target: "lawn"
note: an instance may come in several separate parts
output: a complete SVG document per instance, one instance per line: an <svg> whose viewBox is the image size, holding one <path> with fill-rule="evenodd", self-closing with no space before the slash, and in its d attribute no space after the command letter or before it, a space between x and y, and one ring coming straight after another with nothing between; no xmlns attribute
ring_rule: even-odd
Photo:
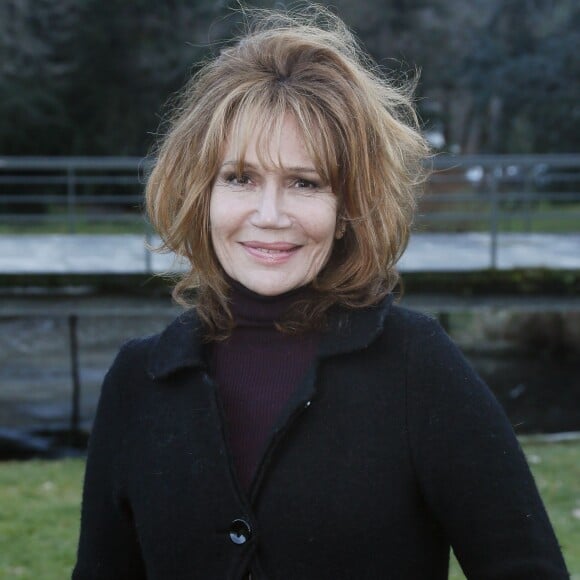
<svg viewBox="0 0 580 580"><path fill-rule="evenodd" d="M85 220L76 220L73 233L84 234L114 235L121 234L146 234L146 226L143 220L136 219L132 221L89 222ZM0 234L5 235L19 235L30 234L34 235L47 234L70 234L71 232L66 222L24 223L11 223L5 221L0 223Z"/></svg>
<svg viewBox="0 0 580 580"><path fill-rule="evenodd" d="M79 510L84 464L81 460L62 461L0 462L0 578L5 579L63 580L69 578L75 554L79 521Z"/></svg>
<svg viewBox="0 0 580 580"><path fill-rule="evenodd" d="M84 464L83 460L7 462L0 464L0 579L62 580L69 577L75 554L79 520L79 507ZM573 580L580 580L580 441L559 443L525 443L524 448L562 546ZM456 580L464 578L454 562L450 578Z"/></svg>

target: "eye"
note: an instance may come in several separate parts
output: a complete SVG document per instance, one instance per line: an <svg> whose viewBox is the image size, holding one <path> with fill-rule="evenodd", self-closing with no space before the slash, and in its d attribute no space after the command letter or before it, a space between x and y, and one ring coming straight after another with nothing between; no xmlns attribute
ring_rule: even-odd
<svg viewBox="0 0 580 580"><path fill-rule="evenodd" d="M318 189L321 185L313 181L301 178L297 178L294 183L294 187L298 188L299 189Z"/></svg>
<svg viewBox="0 0 580 580"><path fill-rule="evenodd" d="M245 174L232 173L228 173L223 178L226 183L232 185L248 185L251 180L249 175Z"/></svg>

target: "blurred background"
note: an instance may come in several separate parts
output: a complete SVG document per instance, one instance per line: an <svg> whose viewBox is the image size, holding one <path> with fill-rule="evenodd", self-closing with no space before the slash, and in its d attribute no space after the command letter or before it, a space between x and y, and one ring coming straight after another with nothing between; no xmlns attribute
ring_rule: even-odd
<svg viewBox="0 0 580 580"><path fill-rule="evenodd" d="M0 578L61 578L73 559L83 455L103 377L121 343L133 336L159 332L180 310L171 303L169 281L154 274L184 268L173 256L153 254L146 247L158 241L142 215L142 196L149 153L160 133L173 99L204 57L215 53L243 27L236 2L201 0L0 0L0 461L0 536ZM397 290L403 304L436 316L498 396L524 446L549 507L576 578L580 578L580 554L571 547L580 544L580 118L580 4L575 0L338 0L327 4L351 26L381 68L396 81L417 80L417 104L425 134L434 150L433 173L421 201L412 240L400 264L402 283ZM52 516L74 523L61 533L49 533L42 522L24 528L55 556L55 567L43 568L18 541L13 515L36 502L41 512L53 504ZM81 456L78 460L14 463L8 460ZM254 7L285 7L283 2L253 2Z"/></svg>
<svg viewBox="0 0 580 580"><path fill-rule="evenodd" d="M99 156L144 155L154 140L163 104L189 77L196 64L208 51L208 42L218 51L220 42L239 31L240 17L230 10L237 2L210 0L171 0L159 3L152 0L3 0L0 4L0 150L3 155ZM463 153L577 153L580 124L578 97L580 86L580 10L575 0L444 0L338 1L329 3L355 31L380 65L397 76L421 69L418 104L427 129L439 149ZM254 4L268 7L285 3L263 2Z"/></svg>

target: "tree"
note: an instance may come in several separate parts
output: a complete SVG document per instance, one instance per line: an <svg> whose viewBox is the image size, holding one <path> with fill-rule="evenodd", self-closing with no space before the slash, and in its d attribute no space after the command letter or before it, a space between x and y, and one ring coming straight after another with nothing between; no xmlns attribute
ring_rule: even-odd
<svg viewBox="0 0 580 580"><path fill-rule="evenodd" d="M153 141L167 100L189 79L194 63L238 30L241 18L235 0L135 0L129 3L124 0L2 0L0 10L0 154L120 155L125 154L144 155ZM580 4L575 0L421 0L336 0L328 3L356 32L378 63L396 79L414 75L419 68L418 104L426 126L434 125L444 132L447 144L466 152L577 151L579 146ZM253 0L263 8L281 4L275 0Z"/></svg>
<svg viewBox="0 0 580 580"><path fill-rule="evenodd" d="M571 0L561 0L556 11L549 0L512 0L508 3L496 4L493 14L478 36L473 51L465 60L461 77L464 88L472 97L470 119L465 125L463 144L476 150L494 152L508 152L573 151L578 149L579 115L577 97L580 86L580 65L578 25L580 21L580 6Z"/></svg>
<svg viewBox="0 0 580 580"><path fill-rule="evenodd" d="M72 66L67 57L67 48L77 22L78 12L74 0L62 0L56 3L49 0L5 0L0 6L0 115L2 119L2 130L0 134L0 154L57 154L60 149L60 141L69 128L68 114L63 98L63 91Z"/></svg>

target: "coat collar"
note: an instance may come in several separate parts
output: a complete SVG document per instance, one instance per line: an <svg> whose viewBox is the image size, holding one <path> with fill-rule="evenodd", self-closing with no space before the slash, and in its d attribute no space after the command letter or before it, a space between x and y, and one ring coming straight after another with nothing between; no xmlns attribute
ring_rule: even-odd
<svg viewBox="0 0 580 580"><path fill-rule="evenodd" d="M323 334L319 349L319 357L327 357L361 350L369 346L381 333L384 327L385 319L391 308L394 296L390 294L376 305L360 309L347 309L342 307L333 309L329 315L329 322L327 330Z"/></svg>
<svg viewBox="0 0 580 580"><path fill-rule="evenodd" d="M162 379L182 368L205 366L203 355L203 333L202 324L193 308L182 314L169 325L157 338L151 352L147 372L154 379Z"/></svg>
<svg viewBox="0 0 580 580"><path fill-rule="evenodd" d="M382 332L385 319L393 303L393 296L389 295L376 305L361 309L333 308L329 314L328 328L323 332L318 354L319 359L364 349L370 345ZM203 333L202 324L193 308L182 314L174 321L156 338L149 361L148 373L154 380L162 379L183 368L205 367L203 355Z"/></svg>

